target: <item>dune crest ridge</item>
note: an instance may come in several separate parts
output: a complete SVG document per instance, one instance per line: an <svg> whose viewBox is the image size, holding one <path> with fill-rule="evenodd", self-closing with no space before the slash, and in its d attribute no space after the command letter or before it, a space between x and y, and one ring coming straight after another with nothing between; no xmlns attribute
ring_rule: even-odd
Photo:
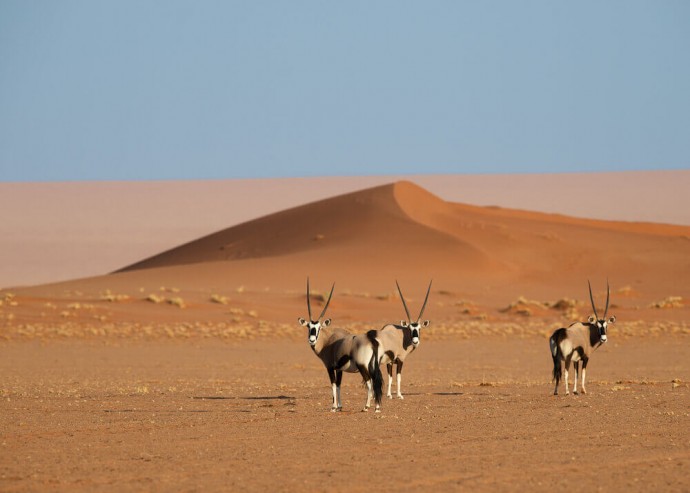
<svg viewBox="0 0 690 493"><path fill-rule="evenodd" d="M460 238L424 219L428 216L450 214L449 204L411 182L397 182L342 195L296 207L219 231L123 268L115 272L197 263L277 257L301 253L313 253L318 264L319 252L327 252L342 260L355 261L362 260L362 256L376 256L384 250L388 260L415 254L417 247L432 246L437 249L453 250L456 254L471 258L473 266L481 265L486 259L484 254ZM336 253L345 249L341 256Z"/></svg>

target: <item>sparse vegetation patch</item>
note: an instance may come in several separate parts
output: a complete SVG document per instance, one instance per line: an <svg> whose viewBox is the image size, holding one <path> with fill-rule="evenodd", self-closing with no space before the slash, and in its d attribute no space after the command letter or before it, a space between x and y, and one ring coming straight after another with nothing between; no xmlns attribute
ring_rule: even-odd
<svg viewBox="0 0 690 493"><path fill-rule="evenodd" d="M650 308L661 309L682 308L684 305L682 297L678 296L669 296L663 300L650 304Z"/></svg>

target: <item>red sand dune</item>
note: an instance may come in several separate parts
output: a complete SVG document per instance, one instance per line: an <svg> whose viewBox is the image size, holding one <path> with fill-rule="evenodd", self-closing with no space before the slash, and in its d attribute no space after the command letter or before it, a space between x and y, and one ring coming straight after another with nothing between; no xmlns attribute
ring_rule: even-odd
<svg viewBox="0 0 690 493"><path fill-rule="evenodd" d="M578 217L623 221L640 221L690 225L690 198L685 190L690 179L690 170L628 172L504 175L444 175L340 177L240 180L133 182L0 183L0 255L4 260L0 267L0 287L31 285L103 274L221 229L306 203L400 180L413 181L446 201L570 215Z"/></svg>
<svg viewBox="0 0 690 493"><path fill-rule="evenodd" d="M410 182L398 182L327 199L277 213L214 233L142 261L113 274L23 290L27 296L65 297L65 293L81 292L95 298L108 289L141 298L143 293L163 285L181 290L186 300L207 300L211 292L233 292L239 285L253 293L263 316L280 318L292 310L283 305L295 299L273 299L265 293L300 293L309 274L322 290L336 280L339 293L393 293L395 278L399 280L412 299L421 296L428 280L434 278L434 292L447 292L495 307L504 306L521 295L552 301L564 296L587 300L586 283L591 278L597 297L604 298L606 278L610 278L614 292L625 286L643 298L643 305L670 295L690 296L690 227L580 219L556 215L448 203Z"/></svg>
<svg viewBox="0 0 690 493"><path fill-rule="evenodd" d="M325 278L341 279L361 290L370 282L390 282L394 276L418 280L434 277L454 286L463 284L463 279L509 281L552 286L590 278L601 281L608 277L615 279L618 285L646 283L662 291L683 289L690 273L690 227L652 224L590 220L488 207L479 207L446 202L410 182L398 182L320 201L274 214L215 233L125 268L123 272L196 263L266 259L280 260L280 271L255 269L264 284L273 285L283 275L303 277L309 273Z"/></svg>

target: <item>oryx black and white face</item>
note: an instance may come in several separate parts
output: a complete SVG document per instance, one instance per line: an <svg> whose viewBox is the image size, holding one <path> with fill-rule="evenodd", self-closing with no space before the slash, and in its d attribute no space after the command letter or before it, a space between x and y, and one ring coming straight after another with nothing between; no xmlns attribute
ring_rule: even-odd
<svg viewBox="0 0 690 493"><path fill-rule="evenodd" d="M422 322L407 323L409 322L402 320L401 325L410 329L411 333L412 343L415 347L419 345L420 341L420 329L428 327L430 324L430 320L425 320Z"/></svg>
<svg viewBox="0 0 690 493"><path fill-rule="evenodd" d="M432 282L429 284L424 302L418 317L413 323L408 308L401 290L397 281L395 282L402 301L408 320L402 320L401 323L402 327L406 327L410 329L411 333L411 340L414 347L418 346L420 342L420 329L427 327L431 324L428 319L420 323L420 319L421 319L428 301Z"/></svg>
<svg viewBox="0 0 690 493"><path fill-rule="evenodd" d="M607 295L605 311L603 318L599 318L593 298L591 287L591 285L588 280L590 299L594 313L594 315L589 316L588 322L593 325L595 325L599 332L600 342L601 344L607 342L607 329L609 324L615 323L617 317L613 316L607 318L607 314L609 306L610 296L610 288L607 279Z"/></svg>
<svg viewBox="0 0 690 493"><path fill-rule="evenodd" d="M307 304L309 317L309 321L302 318L297 318L300 324L308 328L308 339L309 343L313 348L316 344L322 327L330 326L331 320L329 319L322 320L325 314L332 297L334 289L334 283L331 289L329 296L319 317L314 320L312 316L310 297L309 278L307 278Z"/></svg>
<svg viewBox="0 0 690 493"><path fill-rule="evenodd" d="M607 342L607 329L609 324L615 323L617 317L612 316L607 319L598 319L593 315L591 315L588 320L589 323L594 325L598 328L601 343Z"/></svg>
<svg viewBox="0 0 690 493"><path fill-rule="evenodd" d="M317 320L318 321L308 321L302 318L297 319L301 325L308 328L308 341L311 346L315 346L319 336L322 326L326 327L330 325L332 319L326 319L321 322Z"/></svg>

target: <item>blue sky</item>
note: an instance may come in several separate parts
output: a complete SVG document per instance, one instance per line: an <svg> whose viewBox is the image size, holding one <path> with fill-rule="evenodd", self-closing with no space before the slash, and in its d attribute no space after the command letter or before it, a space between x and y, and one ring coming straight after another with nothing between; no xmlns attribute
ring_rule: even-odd
<svg viewBox="0 0 690 493"><path fill-rule="evenodd" d="M441 173L519 173L690 168L690 1L432 1L428 2L256 1L70 1L0 0L0 181L125 180Z"/></svg>

